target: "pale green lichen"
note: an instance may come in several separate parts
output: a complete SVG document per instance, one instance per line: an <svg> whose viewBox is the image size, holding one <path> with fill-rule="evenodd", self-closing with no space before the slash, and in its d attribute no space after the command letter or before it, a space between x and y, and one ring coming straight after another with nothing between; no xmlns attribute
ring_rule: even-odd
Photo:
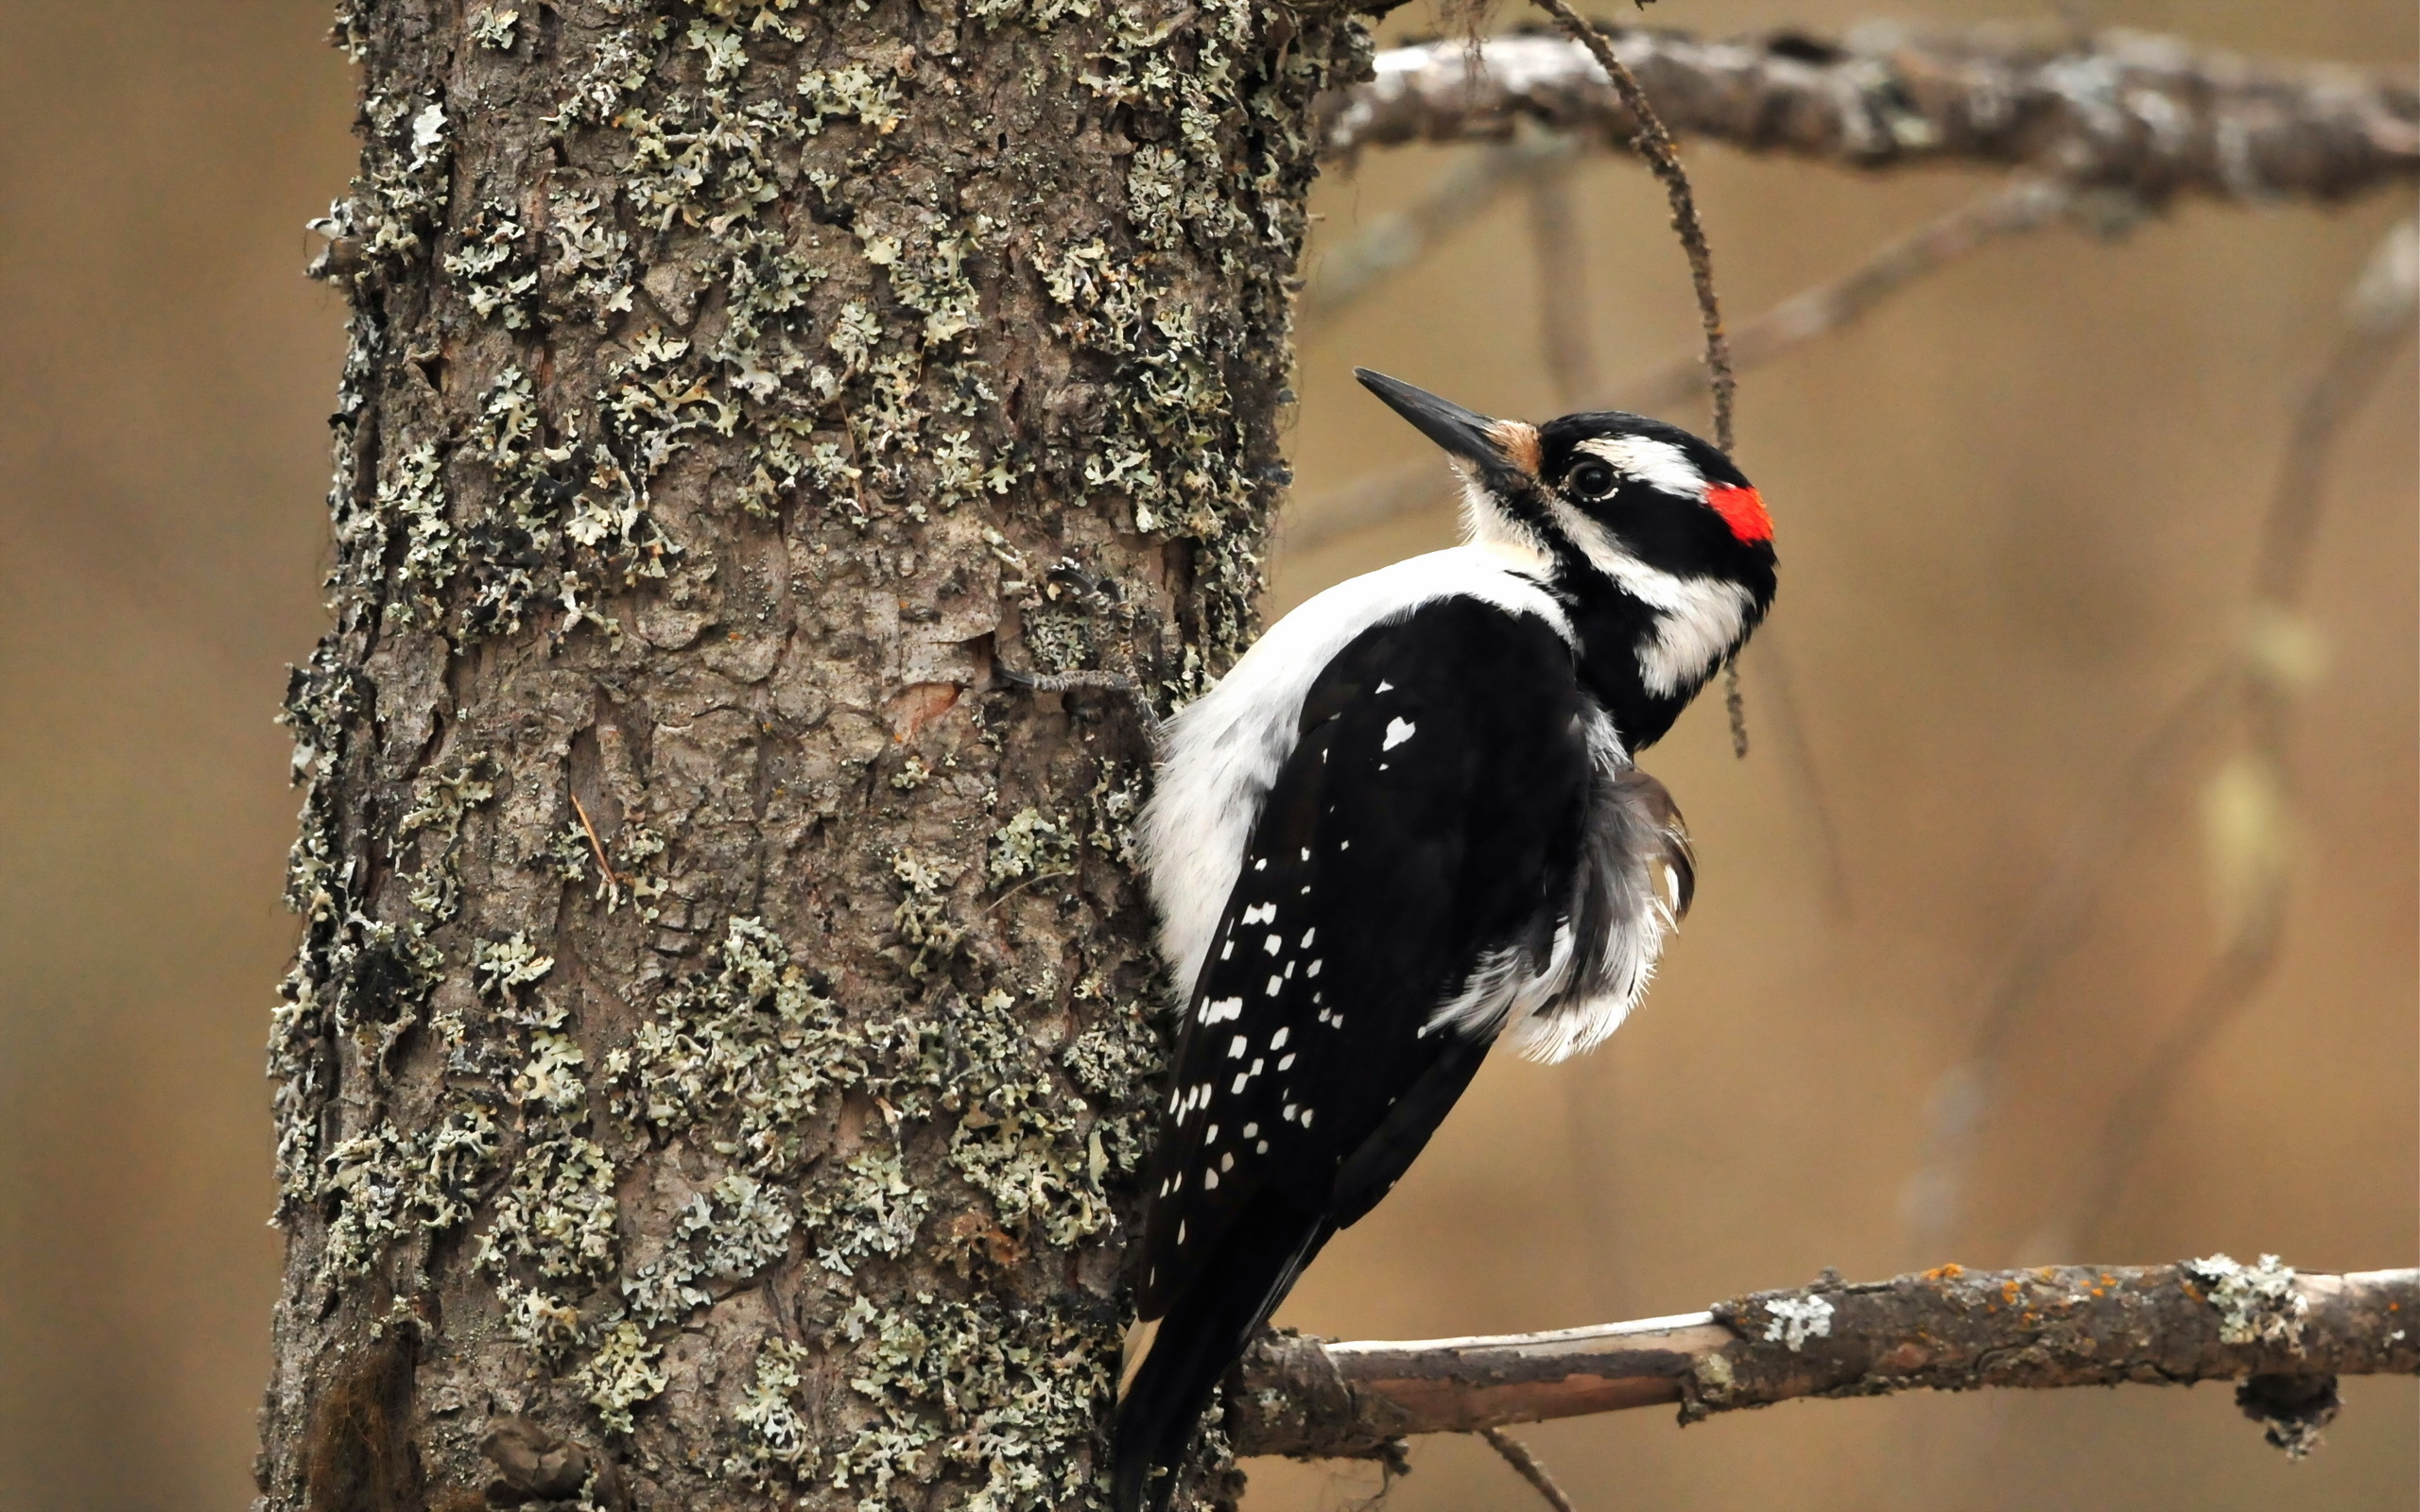
<svg viewBox="0 0 2420 1512"><path fill-rule="evenodd" d="M463 546L449 516L449 502L441 473L441 463L435 443L424 440L407 451L379 488L375 507L380 514L394 521L403 540L398 577L424 614L441 612L441 595L463 564ZM390 603L389 611L407 622L413 613L408 602L400 600Z"/></svg>
<svg viewBox="0 0 2420 1512"><path fill-rule="evenodd" d="M588 1091L580 1072L586 1056L577 1041L564 1035L542 1032L531 1035L529 1058L513 1079L510 1095L526 1109L534 1108L548 1113L562 1114L583 1107Z"/></svg>
<svg viewBox="0 0 2420 1512"><path fill-rule="evenodd" d="M1015 881L1063 875L1072 871L1076 842L1062 826L1030 806L1021 809L1010 821L994 832L987 845L987 878L994 888Z"/></svg>
<svg viewBox="0 0 2420 1512"><path fill-rule="evenodd" d="M2182 1268L2207 1288L2207 1300L2220 1314L2220 1341L2229 1345L2262 1344L2298 1347L2309 1303L2297 1288L2295 1268L2283 1264L2277 1255L2264 1253L2256 1264L2247 1266L2221 1253L2187 1263Z"/></svg>
<svg viewBox="0 0 2420 1512"><path fill-rule="evenodd" d="M909 1180L897 1148L875 1146L860 1152L836 1172L826 1172L815 1194L802 1204L802 1217L812 1235L816 1261L826 1270L840 1276L852 1276L856 1266L874 1257L895 1258L908 1252L932 1204L930 1195Z"/></svg>
<svg viewBox="0 0 2420 1512"><path fill-rule="evenodd" d="M597 1350L571 1378L593 1404L607 1431L627 1435L635 1430L631 1409L659 1396L669 1382L660 1363L663 1347L648 1343L642 1329L627 1320L609 1329Z"/></svg>
<svg viewBox="0 0 2420 1512"><path fill-rule="evenodd" d="M595 1282L609 1279L616 1267L618 1250L614 1164L604 1148L593 1141L575 1134L559 1134L529 1143L519 1154L511 1178L495 1199L495 1216L480 1238L477 1263L494 1277L504 1277L514 1262L528 1263L549 1280Z"/></svg>
<svg viewBox="0 0 2420 1512"><path fill-rule="evenodd" d="M509 9L490 9L475 13L469 19L468 29L471 39L475 44L488 49L510 52L515 43L519 11Z"/></svg>
<svg viewBox="0 0 2420 1512"><path fill-rule="evenodd" d="M540 272L526 243L527 232L512 207L498 201L489 201L480 207L458 236L458 250L441 258L441 269L459 285L474 313L483 319L495 319L508 331L526 330L532 324Z"/></svg>
<svg viewBox="0 0 2420 1512"><path fill-rule="evenodd" d="M321 1266L330 1274L365 1274L389 1245L413 1231L438 1234L469 1219L476 1188L497 1156L497 1130L477 1108L466 1108L422 1131L406 1134L387 1121L337 1144L326 1160L326 1173L315 1195L334 1207L327 1228Z"/></svg>
<svg viewBox="0 0 2420 1512"><path fill-rule="evenodd" d="M964 1470L977 1484L962 1506L981 1512L1086 1503L1097 1494L1087 1462L1063 1448L1092 1440L1109 1394L1115 1353L1114 1327L1076 1303L1011 1308L990 1297L968 1302L920 1295L910 1300L868 1310L856 1317L848 1365L851 1387L881 1410L834 1458L833 1485L859 1492L859 1512L881 1512L895 1503L886 1495L893 1479L937 1455L942 1465Z"/></svg>
<svg viewBox="0 0 2420 1512"><path fill-rule="evenodd" d="M755 1362L752 1381L732 1416L748 1431L741 1452L725 1457L723 1473L763 1484L777 1470L795 1480L813 1473L819 1461L811 1427L801 1409L800 1396L814 1356L807 1348L777 1337L763 1340Z"/></svg>
<svg viewBox="0 0 2420 1512"><path fill-rule="evenodd" d="M899 944L886 948L882 954L908 971L911 979L921 981L934 974L937 965L953 955L963 937L963 930L949 920L946 889L959 874L959 868L903 849L892 857L892 872L903 887L903 899L893 915Z"/></svg>
<svg viewBox="0 0 2420 1512"><path fill-rule="evenodd" d="M715 951L711 969L683 978L659 999L659 1017L639 1026L628 1045L608 1052L604 1068L620 1117L665 1132L708 1129L714 1149L762 1178L786 1175L805 1157L814 1121L829 1110L828 1093L863 1084L872 1076L876 1040L848 1025L793 961L780 937L754 919L735 919Z"/></svg>
<svg viewBox="0 0 2420 1512"><path fill-rule="evenodd" d="M521 931L502 941L477 941L473 954L475 988L508 1019L529 1027L552 1029L561 1027L565 1015L561 1006L543 1009L534 1015L524 1006L525 989L533 986L554 969L554 957L539 954Z"/></svg>
<svg viewBox="0 0 2420 1512"><path fill-rule="evenodd" d="M747 1176L732 1172L716 1182L710 1192L694 1194L661 1253L626 1275L620 1288L634 1314L648 1325L672 1322L713 1298L700 1280L742 1281L784 1256L796 1223L784 1192Z"/></svg>

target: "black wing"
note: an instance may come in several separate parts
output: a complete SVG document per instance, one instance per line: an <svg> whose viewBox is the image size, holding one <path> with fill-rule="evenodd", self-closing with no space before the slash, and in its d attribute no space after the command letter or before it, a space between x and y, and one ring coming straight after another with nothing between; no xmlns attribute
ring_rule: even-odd
<svg viewBox="0 0 2420 1512"><path fill-rule="evenodd" d="M1515 945L1542 958L1571 898L1589 769L1572 653L1549 625L1470 599L1443 599L1363 633L1333 660L1305 697L1297 743L1270 792L1186 1011L1150 1174L1139 1275L1140 1317L1163 1320L1121 1408L1119 1501L1135 1506L1151 1468L1180 1459L1209 1392L1327 1237L1374 1207L1417 1155L1483 1059L1489 1041L1429 1023L1490 954Z"/></svg>

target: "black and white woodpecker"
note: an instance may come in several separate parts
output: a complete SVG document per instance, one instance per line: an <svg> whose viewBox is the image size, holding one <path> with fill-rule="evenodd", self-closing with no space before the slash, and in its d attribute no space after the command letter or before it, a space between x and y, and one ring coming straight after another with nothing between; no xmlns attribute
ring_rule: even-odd
<svg viewBox="0 0 2420 1512"><path fill-rule="evenodd" d="M1359 381L1450 455L1464 476L1463 545L1400 562L1326 590L1274 624L1215 688L1174 718L1142 829L1164 954L1184 1015L1151 1160L1136 1271L1139 1308L1121 1379L1113 1477L1120 1512L1165 1505L1212 1390L1326 1241L1371 1211L1405 1173L1499 1038L1532 1058L1554 1062L1601 1042L1636 1005L1694 886L1689 843L1668 793L1633 765L1760 623L1776 588L1771 522L1756 491L1719 450L1672 425L1624 412L1577 413L1540 425L1486 418L1390 377L1359 369Z"/></svg>

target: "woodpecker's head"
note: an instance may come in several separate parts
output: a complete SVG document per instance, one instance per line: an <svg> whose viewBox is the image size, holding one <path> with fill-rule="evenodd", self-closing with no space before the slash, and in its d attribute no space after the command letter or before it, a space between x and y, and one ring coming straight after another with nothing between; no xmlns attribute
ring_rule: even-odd
<svg viewBox="0 0 2420 1512"><path fill-rule="evenodd" d="M1635 681L1635 693L1614 701L1647 706L1616 711L1634 749L1659 736L1701 684L1743 644L1771 605L1776 584L1772 524L1757 491L1719 449L1681 429L1654 419L1616 411L1577 413L1540 424L1490 419L1383 374L1357 369L1359 381L1458 460L1466 477L1464 527L1472 541L1531 557L1570 602L1596 680Z"/></svg>

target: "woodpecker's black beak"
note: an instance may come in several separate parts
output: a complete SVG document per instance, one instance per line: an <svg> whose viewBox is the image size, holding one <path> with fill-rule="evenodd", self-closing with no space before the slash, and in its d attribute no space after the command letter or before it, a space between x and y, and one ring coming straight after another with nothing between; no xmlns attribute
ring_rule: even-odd
<svg viewBox="0 0 2420 1512"><path fill-rule="evenodd" d="M1522 421L1495 421L1387 375L1357 367L1356 379L1423 433L1453 455L1477 466L1484 482L1498 490L1535 483L1538 467L1538 436L1535 428Z"/></svg>

